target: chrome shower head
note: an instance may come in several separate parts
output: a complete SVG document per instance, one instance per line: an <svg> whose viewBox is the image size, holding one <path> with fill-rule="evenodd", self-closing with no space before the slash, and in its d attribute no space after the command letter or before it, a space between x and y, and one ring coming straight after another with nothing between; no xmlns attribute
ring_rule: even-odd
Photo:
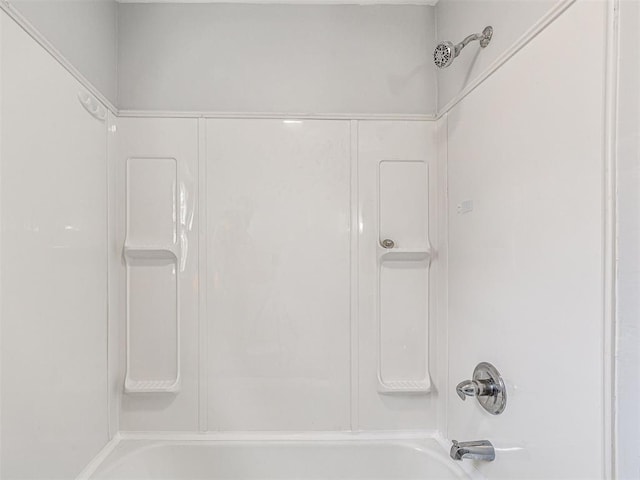
<svg viewBox="0 0 640 480"><path fill-rule="evenodd" d="M449 66L467 44L478 39L482 48L486 47L490 43L493 33L493 28L490 26L486 26L482 33L467 36L463 41L456 45L449 41L440 42L434 49L433 56L435 65L440 68L445 68Z"/></svg>
<svg viewBox="0 0 640 480"><path fill-rule="evenodd" d="M445 41L438 44L434 50L433 54L434 60L435 65L440 68L445 68L449 66L457 55L455 51L455 47L453 43L449 41Z"/></svg>

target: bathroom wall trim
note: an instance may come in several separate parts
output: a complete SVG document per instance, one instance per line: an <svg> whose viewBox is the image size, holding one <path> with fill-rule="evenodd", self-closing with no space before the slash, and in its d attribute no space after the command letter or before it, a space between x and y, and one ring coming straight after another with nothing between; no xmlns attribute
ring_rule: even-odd
<svg viewBox="0 0 640 480"><path fill-rule="evenodd" d="M14 21L34 40L43 48L85 88L92 95L104 105L109 110L113 113L118 114L118 109L113 104L56 49L17 9L7 0L0 0L0 10L3 11Z"/></svg>
<svg viewBox="0 0 640 480"><path fill-rule="evenodd" d="M603 308L603 421L604 468L603 478L608 479L618 478L616 462L617 419L615 409L616 376L614 355L617 354L616 344L617 266L617 214L616 210L617 188L617 139L619 52L619 0L607 0L607 34L605 85L604 152L604 188L603 209L604 213L603 236L604 259L603 264L603 291L604 295Z"/></svg>
<svg viewBox="0 0 640 480"><path fill-rule="evenodd" d="M436 119L440 118L448 112L485 81L492 76L495 72L535 38L565 12L577 0L561 0L552 8L536 23L526 32L507 50L500 56L483 72L475 78L457 95L448 103L437 112Z"/></svg>
<svg viewBox="0 0 640 480"><path fill-rule="evenodd" d="M435 6L439 0L115 0L119 3L167 3L171 4L192 3L198 4L209 3L227 3L258 4L300 5L418 5Z"/></svg>
<svg viewBox="0 0 640 480"><path fill-rule="evenodd" d="M198 315L199 352L198 359L199 378L198 387L198 416L199 430L205 433L208 429L208 406L209 402L208 387L208 357L209 346L207 304L207 294L202 292L208 292L207 273L208 266L207 247L207 163L206 121L201 117L198 121L198 226L199 230L198 251L199 308Z"/></svg>
<svg viewBox="0 0 640 480"><path fill-rule="evenodd" d="M261 432L218 432L210 431L205 433L173 432L119 432L119 440L143 440L166 441L254 441L258 442L281 441L354 441L377 440L404 440L435 439L438 434L436 430L413 430L409 431L400 430L396 431L360 432L338 431L312 431L290 432L267 431Z"/></svg>
<svg viewBox="0 0 640 480"><path fill-rule="evenodd" d="M359 205L359 176L358 172L359 156L359 122L355 120L350 120L350 136L351 140L350 151L350 252L350 383L350 426L352 431L360 430L359 409L359 302L359 265L358 261L359 243L359 220L360 216Z"/></svg>
<svg viewBox="0 0 640 480"><path fill-rule="evenodd" d="M109 456L120 442L122 438L120 434L116 434L90 462L86 466L82 471L76 478L76 480L88 480L90 477L104 460Z"/></svg>
<svg viewBox="0 0 640 480"><path fill-rule="evenodd" d="M435 121L437 116L430 114L374 114L352 113L323 113L259 112L222 112L204 111L200 112L196 111L156 111L134 110L120 110L118 116L123 117L146 118L196 118L219 119L280 119L303 120L361 120L384 121Z"/></svg>

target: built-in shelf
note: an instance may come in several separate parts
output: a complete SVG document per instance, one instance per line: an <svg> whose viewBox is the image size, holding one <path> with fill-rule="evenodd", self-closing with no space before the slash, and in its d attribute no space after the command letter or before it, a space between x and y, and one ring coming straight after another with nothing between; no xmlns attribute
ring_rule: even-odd
<svg viewBox="0 0 640 480"><path fill-rule="evenodd" d="M381 262L390 261L417 261L430 260L432 254L431 250L427 248L423 249L404 249L400 248L386 249L381 248L380 259Z"/></svg>
<svg viewBox="0 0 640 480"><path fill-rule="evenodd" d="M402 393L428 393L431 389L431 382L427 380L421 381L402 381L402 380L386 382L379 378L378 392L387 394Z"/></svg>
<svg viewBox="0 0 640 480"><path fill-rule="evenodd" d="M180 207L178 169L177 159L173 158L134 158L127 159L126 211L127 215L126 238L123 253L126 266L126 368L124 387L125 393L177 393L180 388L180 293L179 268L180 249L177 216Z"/></svg>
<svg viewBox="0 0 640 480"><path fill-rule="evenodd" d="M384 160L379 163L378 180L378 214L379 220L378 245L376 250L378 283L378 392L384 394L428 393L431 389L428 360L429 352L429 274L432 257L428 233L428 213L429 209L428 186L428 168L426 162L411 160Z"/></svg>
<svg viewBox="0 0 640 480"><path fill-rule="evenodd" d="M180 378L179 376L174 380L151 380L135 381L128 378L126 379L124 388L127 393L175 393L179 391L180 387Z"/></svg>
<svg viewBox="0 0 640 480"><path fill-rule="evenodd" d="M124 254L126 258L135 259L164 259L177 261L177 254L174 247L134 247L124 246Z"/></svg>

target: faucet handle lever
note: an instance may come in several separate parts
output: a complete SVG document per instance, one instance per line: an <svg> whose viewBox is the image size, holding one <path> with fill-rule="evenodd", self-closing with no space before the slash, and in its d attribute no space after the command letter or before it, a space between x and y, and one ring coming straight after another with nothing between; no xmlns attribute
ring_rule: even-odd
<svg viewBox="0 0 640 480"><path fill-rule="evenodd" d="M484 409L490 413L496 415L502 413L506 404L506 390L504 382L499 373L494 366L486 362L481 362L474 371L472 379L463 381L456 386L456 392L460 399L464 401L468 397L475 397Z"/></svg>
<svg viewBox="0 0 640 480"><path fill-rule="evenodd" d="M492 396L496 394L496 385L491 381L473 379L475 380L467 380L457 384L456 391L459 397L464 401L467 396L471 397Z"/></svg>
<svg viewBox="0 0 640 480"><path fill-rule="evenodd" d="M461 399L465 401L467 396L472 397L478 395L479 389L477 383L473 380L466 380L459 383L456 387L456 392Z"/></svg>

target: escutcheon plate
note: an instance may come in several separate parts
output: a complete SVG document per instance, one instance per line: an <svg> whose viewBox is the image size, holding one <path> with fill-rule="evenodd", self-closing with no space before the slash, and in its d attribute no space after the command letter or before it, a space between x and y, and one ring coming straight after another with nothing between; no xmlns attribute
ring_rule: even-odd
<svg viewBox="0 0 640 480"><path fill-rule="evenodd" d="M498 415L502 413L506 406L507 397L505 384L498 370L491 364L487 362L481 362L475 367L473 374L473 380L490 384L494 390L491 395L478 396L477 399L481 406L488 412L493 415Z"/></svg>

